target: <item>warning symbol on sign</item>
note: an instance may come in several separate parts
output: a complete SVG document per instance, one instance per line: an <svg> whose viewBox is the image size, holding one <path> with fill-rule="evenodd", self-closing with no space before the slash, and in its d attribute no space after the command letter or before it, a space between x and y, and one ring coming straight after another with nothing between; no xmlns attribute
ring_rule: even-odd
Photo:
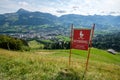
<svg viewBox="0 0 120 80"><path fill-rule="evenodd" d="M84 39L83 36L84 38L84 33L83 35L82 31L80 31L80 38L83 39Z"/></svg>

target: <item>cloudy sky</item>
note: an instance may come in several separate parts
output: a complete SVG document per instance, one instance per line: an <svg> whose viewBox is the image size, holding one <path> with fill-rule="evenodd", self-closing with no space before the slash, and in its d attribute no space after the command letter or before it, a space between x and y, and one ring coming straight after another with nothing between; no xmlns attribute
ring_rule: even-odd
<svg viewBox="0 0 120 80"><path fill-rule="evenodd" d="M7 13L15 12L19 9L21 8L31 11L38 11L42 12L51 13L54 15L61 16L59 15L68 14L72 14L89 15L95 15L93 14L102 15L120 15L120 0L0 0L0 14Z"/></svg>

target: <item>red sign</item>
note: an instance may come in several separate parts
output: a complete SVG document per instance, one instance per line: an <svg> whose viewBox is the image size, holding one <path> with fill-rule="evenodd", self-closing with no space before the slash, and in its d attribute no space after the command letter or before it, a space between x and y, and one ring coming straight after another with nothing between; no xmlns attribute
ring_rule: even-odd
<svg viewBox="0 0 120 80"><path fill-rule="evenodd" d="M88 50L89 43L91 30L89 29L74 29L73 31L73 35L72 48L74 49L87 50Z"/></svg>

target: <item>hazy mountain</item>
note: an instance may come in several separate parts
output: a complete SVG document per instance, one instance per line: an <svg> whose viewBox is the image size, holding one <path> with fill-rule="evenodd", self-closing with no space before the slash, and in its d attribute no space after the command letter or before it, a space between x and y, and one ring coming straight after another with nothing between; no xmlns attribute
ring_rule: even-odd
<svg viewBox="0 0 120 80"><path fill-rule="evenodd" d="M0 16L0 25L4 25L5 23L9 23L9 25L37 25L50 24L54 24L56 21L57 17L48 13L36 12L30 12L26 10L22 9L20 9L15 13L9 13L1 15Z"/></svg>
<svg viewBox="0 0 120 80"><path fill-rule="evenodd" d="M95 15L91 15L93 16L89 15L87 16L72 14L68 14L70 15L64 15L59 18L62 22L62 23L67 24L73 23L74 24L77 26L81 26L79 25L86 26L87 27L88 25L88 27L92 25L91 24L95 23L99 28L108 27L112 26L116 26L119 27L120 25L120 16L115 16L107 15L109 16Z"/></svg>
<svg viewBox="0 0 120 80"><path fill-rule="evenodd" d="M73 14L64 15L59 17L56 16L48 13L36 12L31 12L23 9L19 9L18 11L14 13L10 13L2 14L0 16L0 28L1 26L4 27L4 25L8 25L7 29L9 26L22 25L28 25L26 26L33 25L35 26L40 25L44 25L46 24L50 26L53 25L51 26L62 25L63 27L66 26L70 26L70 24L74 24L77 28L79 26L90 27L94 22L96 25L96 29L98 30L102 29L101 30L105 29L106 30L112 29L112 28L116 29L120 28L120 16L103 15L90 15L86 16Z"/></svg>

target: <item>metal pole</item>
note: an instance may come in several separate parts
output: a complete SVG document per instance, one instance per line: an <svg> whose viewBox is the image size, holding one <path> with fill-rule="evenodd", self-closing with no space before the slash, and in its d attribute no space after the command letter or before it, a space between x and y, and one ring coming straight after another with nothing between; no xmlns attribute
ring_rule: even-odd
<svg viewBox="0 0 120 80"><path fill-rule="evenodd" d="M72 50L72 45L73 33L73 23L71 26L71 33L70 37L71 39L70 44L70 48L69 61L69 67L71 63L71 50L72 52L71 48Z"/></svg>

